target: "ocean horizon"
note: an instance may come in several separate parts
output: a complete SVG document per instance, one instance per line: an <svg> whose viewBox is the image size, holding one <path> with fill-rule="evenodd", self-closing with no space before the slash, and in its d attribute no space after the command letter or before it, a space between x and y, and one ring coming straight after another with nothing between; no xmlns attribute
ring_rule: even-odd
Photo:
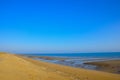
<svg viewBox="0 0 120 80"><path fill-rule="evenodd" d="M36 56L60 56L63 57L61 56L66 57L120 57L120 52L97 52L93 53L95 52L91 53L87 52L89 53L26 53L22 55Z"/></svg>

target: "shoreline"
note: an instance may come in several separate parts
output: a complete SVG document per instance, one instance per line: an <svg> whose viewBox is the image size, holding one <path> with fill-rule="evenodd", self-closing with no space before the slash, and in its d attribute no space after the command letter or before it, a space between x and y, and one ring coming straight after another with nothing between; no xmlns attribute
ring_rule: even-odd
<svg viewBox="0 0 120 80"><path fill-rule="evenodd" d="M80 68L76 68L67 66L63 66L63 65L56 64L40 61L35 60L25 57L19 55L11 54L5 53L7 54L0 54L0 79L3 80L120 80L120 75L116 74L109 73L105 72L90 70Z"/></svg>
<svg viewBox="0 0 120 80"><path fill-rule="evenodd" d="M82 68L92 70L103 71L113 73L117 73L118 75L120 70L119 69L113 70L115 71L110 71L112 69L107 66L104 66L107 68L108 67L107 71L102 69L102 68L99 64L98 66L99 62L117 61L115 60L120 61L120 58L119 60L117 59L112 59L98 58L93 59L91 58L92 59L90 62L89 58L84 58L86 59L82 58L82 60L80 57L80 60L78 56L77 58L75 57L76 58L66 57L61 57L47 56L28 56L29 58L34 59L40 61L42 61L52 63L63 65L77 68ZM119 66L120 66L120 62L119 64L115 64L117 65L112 67L114 67ZM105 64L100 64L103 65ZM75 58L75 62L74 60ZM112 66L112 64L110 65ZM108 70L109 68L110 70Z"/></svg>

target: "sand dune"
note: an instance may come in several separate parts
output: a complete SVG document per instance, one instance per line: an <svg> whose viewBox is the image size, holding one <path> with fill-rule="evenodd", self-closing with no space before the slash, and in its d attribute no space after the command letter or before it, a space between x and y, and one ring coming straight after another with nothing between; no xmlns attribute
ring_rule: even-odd
<svg viewBox="0 0 120 80"><path fill-rule="evenodd" d="M116 74L109 73L97 71L88 70L75 68L59 65L45 62L33 60L28 58L12 54L4 53L0 53L0 80L120 80L120 75Z"/></svg>

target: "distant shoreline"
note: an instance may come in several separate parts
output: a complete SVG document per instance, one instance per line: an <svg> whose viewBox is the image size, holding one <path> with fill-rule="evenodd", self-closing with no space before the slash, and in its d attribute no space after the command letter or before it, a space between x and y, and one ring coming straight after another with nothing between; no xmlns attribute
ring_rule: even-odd
<svg viewBox="0 0 120 80"><path fill-rule="evenodd" d="M63 56L65 57L59 56L61 57L57 56L47 56L33 55L27 55L27 57L40 61L48 62L58 64L69 66L80 68L82 68L94 70L105 71L106 72L115 73L119 74L119 69L115 69L114 71L109 71L111 70L108 71L100 69L101 67L102 66L91 64L93 63L97 63L107 61L112 61L110 60L115 61L113 60L117 61L115 60L120 60L120 57L119 59L115 58L116 59L112 58L114 59L110 58L105 58L99 57L101 58L87 57L88 58L84 57L86 58L82 57L84 58L80 57L67 57ZM117 65L113 67L115 67L119 65L120 64L115 64ZM24 56L26 56L25 54ZM109 69L111 69L110 67ZM111 65L112 67L112 64Z"/></svg>

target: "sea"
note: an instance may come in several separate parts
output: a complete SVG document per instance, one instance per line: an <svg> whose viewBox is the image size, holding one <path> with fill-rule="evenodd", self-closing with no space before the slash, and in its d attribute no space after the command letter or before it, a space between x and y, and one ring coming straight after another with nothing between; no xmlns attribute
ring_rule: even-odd
<svg viewBox="0 0 120 80"><path fill-rule="evenodd" d="M96 52L98 53L48 53L50 54L46 53L42 54L43 53L36 53L38 54L34 53L24 54L24 56L32 58L36 60L38 60L51 63L59 64L73 67L82 68L96 70L97 68L97 66L88 64L86 64L84 63L91 62L97 62L101 61L114 60L120 60L120 52L98 52L100 53Z"/></svg>
<svg viewBox="0 0 120 80"><path fill-rule="evenodd" d="M24 55L40 56L62 56L65 57L63 56L68 57L111 57L111 58L115 57L113 58L117 57L115 58L120 57L120 52L97 52L95 53L43 53L45 54L41 53L29 53Z"/></svg>

